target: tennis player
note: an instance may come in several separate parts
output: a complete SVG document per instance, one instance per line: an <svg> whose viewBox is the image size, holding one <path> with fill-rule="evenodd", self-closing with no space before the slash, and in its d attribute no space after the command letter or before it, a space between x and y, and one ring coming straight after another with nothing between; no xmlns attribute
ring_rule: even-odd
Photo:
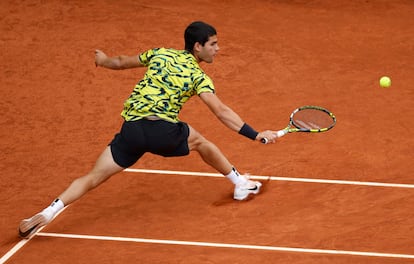
<svg viewBox="0 0 414 264"><path fill-rule="evenodd" d="M186 28L184 35L185 41L185 50L180 50L161 48L155 48L134 56L122 56L109 57L101 50L95 50L95 62L97 66L115 70L127 69L139 67L147 67L147 71L143 79L138 82L129 98L125 102L122 114L124 122L120 130L98 158L94 167L89 173L82 177L75 179L61 195L47 208L30 218L22 220L19 227L19 236L24 237L29 237L41 227L49 223L59 211L105 181L113 175L135 164L143 154L148 152L167 157L188 155L190 151L197 151L205 162L229 179L235 185L233 197L237 200L244 200L251 194L258 194L262 183L256 181L252 181L238 172L216 146L205 138L191 126L179 120L178 115L184 103L194 95L198 95L201 99L225 126L248 138L259 142L263 137L273 143L276 138L275 131L266 130L259 133L243 121L240 116L222 102L215 93L215 88L212 81L199 66L200 62L212 63L215 56L219 50L216 30L212 26L200 21L195 21Z"/></svg>

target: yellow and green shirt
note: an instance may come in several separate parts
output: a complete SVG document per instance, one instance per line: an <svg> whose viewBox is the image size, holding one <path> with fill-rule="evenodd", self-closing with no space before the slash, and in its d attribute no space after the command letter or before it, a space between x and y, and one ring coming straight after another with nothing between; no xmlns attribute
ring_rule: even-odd
<svg viewBox="0 0 414 264"><path fill-rule="evenodd" d="M188 51L162 48L155 48L140 54L139 58L142 64L148 67L147 71L143 79L137 83L131 95L124 103L124 109L121 114L126 121L133 121L141 119L147 116L157 116L165 120L172 122L179 122L178 115L184 103L194 95L198 95L204 92L215 92L214 86L211 80L199 66L194 56Z"/></svg>

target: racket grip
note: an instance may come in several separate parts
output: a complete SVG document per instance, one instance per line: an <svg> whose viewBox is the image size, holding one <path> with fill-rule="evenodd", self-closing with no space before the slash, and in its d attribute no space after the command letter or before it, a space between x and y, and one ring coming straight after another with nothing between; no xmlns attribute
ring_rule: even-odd
<svg viewBox="0 0 414 264"><path fill-rule="evenodd" d="M277 131L277 133L276 134L278 138L279 138L287 134L288 132L288 130L284 129L282 130Z"/></svg>
<svg viewBox="0 0 414 264"><path fill-rule="evenodd" d="M261 141L263 144L267 144L268 143L268 139L266 138L262 138Z"/></svg>
<svg viewBox="0 0 414 264"><path fill-rule="evenodd" d="M287 134L288 132L288 130L286 129L282 129L284 130L280 130L276 132L277 137L279 138ZM270 141L266 138L262 138L261 141L264 144L266 144Z"/></svg>

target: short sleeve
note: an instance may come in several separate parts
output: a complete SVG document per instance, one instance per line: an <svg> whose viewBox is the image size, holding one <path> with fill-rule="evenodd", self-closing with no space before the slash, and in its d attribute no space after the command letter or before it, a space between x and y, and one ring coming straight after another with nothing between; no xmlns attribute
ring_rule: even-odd
<svg viewBox="0 0 414 264"><path fill-rule="evenodd" d="M142 65L147 66L148 66L152 57L156 55L159 49L160 48L154 48L156 49L151 49L144 52L139 55L139 59Z"/></svg>
<svg viewBox="0 0 414 264"><path fill-rule="evenodd" d="M215 93L215 88L213 83L210 77L204 73L202 74L196 78L195 83L196 90L197 94L198 95L205 92Z"/></svg>

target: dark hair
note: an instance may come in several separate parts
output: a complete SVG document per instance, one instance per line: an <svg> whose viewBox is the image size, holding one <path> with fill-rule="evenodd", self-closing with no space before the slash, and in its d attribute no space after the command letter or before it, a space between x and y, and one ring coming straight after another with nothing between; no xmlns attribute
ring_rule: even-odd
<svg viewBox="0 0 414 264"><path fill-rule="evenodd" d="M208 41L209 37L213 36L217 34L216 29L212 26L208 24L201 21L195 21L190 24L186 29L184 33L185 45L185 50L189 51L191 53L193 52L194 44L197 42L204 46L204 44Z"/></svg>

